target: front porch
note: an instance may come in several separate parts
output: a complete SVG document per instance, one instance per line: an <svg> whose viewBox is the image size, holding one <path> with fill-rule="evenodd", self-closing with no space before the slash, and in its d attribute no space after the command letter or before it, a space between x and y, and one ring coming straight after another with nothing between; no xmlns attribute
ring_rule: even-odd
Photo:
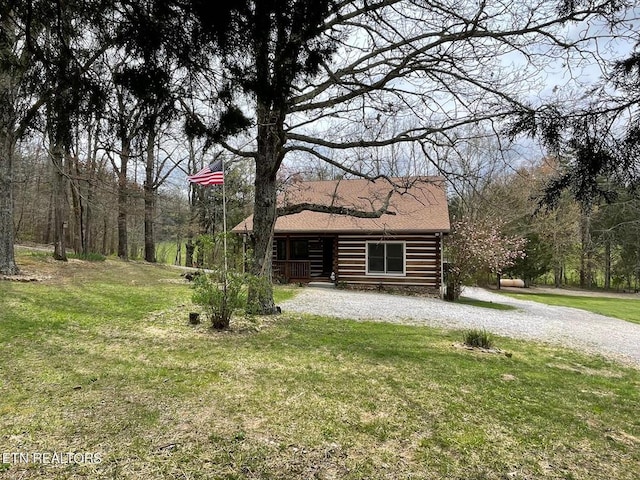
<svg viewBox="0 0 640 480"><path fill-rule="evenodd" d="M313 281L329 281L331 273L335 271L334 260L336 256L334 251L337 243L335 237L329 236L307 237L287 235L275 237L272 265L274 280L286 283L307 283Z"/></svg>
<svg viewBox="0 0 640 480"><path fill-rule="evenodd" d="M277 279L281 279L287 283L296 282L308 282L311 278L311 262L307 260L274 260L272 263L273 277Z"/></svg>

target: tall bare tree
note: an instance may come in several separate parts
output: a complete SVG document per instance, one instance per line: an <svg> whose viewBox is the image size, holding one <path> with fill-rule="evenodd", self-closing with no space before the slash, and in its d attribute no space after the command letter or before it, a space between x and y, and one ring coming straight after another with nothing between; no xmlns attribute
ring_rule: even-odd
<svg viewBox="0 0 640 480"><path fill-rule="evenodd" d="M22 57L18 47L19 38L18 25L14 23L12 5L8 3L0 7L0 273L12 275L18 273L14 255L13 194L14 157L16 141L18 135L16 131L18 120L17 104L20 91L20 84L24 75L26 57Z"/></svg>
<svg viewBox="0 0 640 480"><path fill-rule="evenodd" d="M276 175L287 155L299 151L342 169L348 174L376 178L364 167L352 168L355 152L414 142L424 146L425 151L448 144L458 128L483 121L498 123L517 113L525 114L537 109L529 94L539 88L539 69L558 60L568 65L594 58L588 50L592 37L586 22L615 21L614 14L620 3L611 1L550 2L538 0L519 0L507 3L482 2L391 0L357 1L245 0L226 5L213 13L204 1L191 2L200 28L199 42L213 41L218 55L212 67L220 75L215 89L221 113L218 122L206 126L211 137L236 155L253 159L256 166L254 218L254 261L256 272L270 278L271 234L276 217ZM412 118L411 125L401 131L377 128L390 117ZM232 139L233 134L249 131L255 141L245 148ZM270 290L259 299L264 312L274 311ZM568 24L583 33L573 38Z"/></svg>
<svg viewBox="0 0 640 480"><path fill-rule="evenodd" d="M43 104L47 94L52 93L46 90L37 95L39 83L37 79L40 74L42 65L37 61L33 46L34 39L39 35L44 27L46 15L37 9L32 2L13 0L0 3L0 273L13 274L18 272L14 254L14 241L13 208L14 170L16 158L16 145L29 129Z"/></svg>
<svg viewBox="0 0 640 480"><path fill-rule="evenodd" d="M72 127L82 104L87 105L97 100L90 83L85 81L84 75L94 59L94 47L100 48L89 34L90 26L98 26L102 8L106 4L102 0L57 2L12 0L3 3L0 9L2 30L0 42L2 53L0 60L0 75L3 80L2 92L3 124L1 130L6 133L2 142L5 148L1 183L7 194L1 196L11 205L12 171L15 143L26 131L43 107L46 114L45 126L49 143L49 151L54 169L55 241L55 257L66 259L64 227L66 220L65 206L67 190L66 185L69 173L67 164L71 148ZM7 269L12 271L9 244L13 245L13 235L6 223L11 216L12 207L7 205L2 214L3 235L2 262L8 265Z"/></svg>

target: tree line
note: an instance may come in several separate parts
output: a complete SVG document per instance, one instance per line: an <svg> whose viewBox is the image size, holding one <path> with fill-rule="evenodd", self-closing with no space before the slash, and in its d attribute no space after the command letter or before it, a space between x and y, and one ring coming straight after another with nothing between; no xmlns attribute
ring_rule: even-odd
<svg viewBox="0 0 640 480"><path fill-rule="evenodd" d="M493 283L497 278L487 278L488 273L523 279L527 285L545 284L557 287L572 286L637 291L640 285L640 198L620 185L609 185L605 188L618 191L615 200L583 204L567 191L562 192L553 208L544 201L546 189L566 167L563 161L553 157L546 157L509 171L499 170L474 188L454 195L451 202L451 211L455 223L450 244L452 261L462 268L462 278L468 282ZM493 258L499 259L495 265L486 264ZM485 262L478 265L479 257Z"/></svg>
<svg viewBox="0 0 640 480"><path fill-rule="evenodd" d="M197 249L202 235L215 236L223 232L223 201L221 188L207 188L188 184L183 173L169 179L155 194L154 209L150 218L145 211L144 171L140 162L132 163L136 170L126 183L126 218L127 244L122 248L118 225L119 217L118 203L121 187L116 173L106 155L88 162L74 156L69 159L66 172L67 186L65 206L69 210L64 227L66 247L82 257L98 253L102 256L119 255L126 259L142 259L187 265L204 265L204 247ZM54 194L52 165L43 146L39 143L30 148L21 149L14 173L14 212L15 238L18 243L54 244ZM246 164L228 164L226 179L228 190L226 197L228 223L233 226L250 213L252 191ZM168 258L165 252L157 252L156 244L174 243L170 250L180 252L176 257ZM149 238L149 227L144 221L153 221L153 236ZM154 246L152 258L148 250L150 241Z"/></svg>

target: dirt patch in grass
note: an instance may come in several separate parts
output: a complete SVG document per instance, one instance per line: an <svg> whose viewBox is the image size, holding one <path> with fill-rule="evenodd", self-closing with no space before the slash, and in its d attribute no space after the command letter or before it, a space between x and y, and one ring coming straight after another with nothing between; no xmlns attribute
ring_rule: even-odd
<svg viewBox="0 0 640 480"><path fill-rule="evenodd" d="M64 284L73 281L73 279L78 277L82 278L91 277L91 272L100 271L98 270L111 271L118 262L108 261L106 265L96 262L70 258L66 261L59 261L54 259L51 255L47 254L27 252L18 257L19 274L10 276L4 275L0 276L0 280L19 282L42 282L50 284Z"/></svg>
<svg viewBox="0 0 640 480"><path fill-rule="evenodd" d="M0 275L0 281L4 281L21 282L25 283L30 282L38 282L50 280L52 278L51 276L28 272L22 272L17 275Z"/></svg>
<svg viewBox="0 0 640 480"><path fill-rule="evenodd" d="M588 367L584 365L576 364L569 364L551 363L547 365L551 368L558 369L585 375L600 376L610 378L622 378L624 375L619 371L603 369L595 369Z"/></svg>
<svg viewBox="0 0 640 480"><path fill-rule="evenodd" d="M477 353L481 354L504 355L510 359L514 353L503 350L499 348L487 348L472 346L468 345L464 343L455 343L451 345L455 348Z"/></svg>
<svg viewBox="0 0 640 480"><path fill-rule="evenodd" d="M612 432L608 434L607 438L617 442L622 443L628 446L636 448L636 447L640 447L640 438L629 434L623 431L619 431L617 432Z"/></svg>

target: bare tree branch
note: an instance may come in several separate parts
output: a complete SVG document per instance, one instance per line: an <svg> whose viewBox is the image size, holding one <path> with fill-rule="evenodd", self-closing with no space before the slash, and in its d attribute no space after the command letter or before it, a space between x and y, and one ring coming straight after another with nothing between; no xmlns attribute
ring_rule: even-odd
<svg viewBox="0 0 640 480"><path fill-rule="evenodd" d="M276 210L276 217L291 215L305 211L309 211L339 215L344 215L359 218L380 218L383 214L395 215L395 212L389 210L390 200L395 190L391 189L386 196L381 207L375 210L369 211L341 206L333 205L325 205L305 202L279 207Z"/></svg>

